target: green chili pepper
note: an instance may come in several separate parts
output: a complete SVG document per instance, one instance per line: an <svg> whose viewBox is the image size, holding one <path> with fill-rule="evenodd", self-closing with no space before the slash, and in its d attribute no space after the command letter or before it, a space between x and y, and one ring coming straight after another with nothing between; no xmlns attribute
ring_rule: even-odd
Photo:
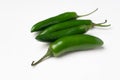
<svg viewBox="0 0 120 80"><path fill-rule="evenodd" d="M45 20L39 22L32 26L34 27L31 28L31 32L39 31L44 29L49 26L52 25L62 22L69 20L78 18L79 17L87 16L93 13L99 9L97 9L92 12L88 14L79 16L75 13L77 12L66 12L61 14L54 17L49 18Z"/></svg>
<svg viewBox="0 0 120 80"><path fill-rule="evenodd" d="M53 57L51 56L56 57L57 57L62 55L66 53L67 52L79 50L86 50L93 49L99 47L103 45L103 41L100 39L94 36L88 35L86 34L82 35L84 34L79 35L81 34L77 35L75 35L64 37L63 37L50 44L48 51L40 60L35 63L34 60L31 65L34 66L36 65L45 59L49 57Z"/></svg>
<svg viewBox="0 0 120 80"><path fill-rule="evenodd" d="M74 27L76 26L70 28L58 31L53 32L51 33L45 34L41 34L41 33L37 36L36 37L37 40L42 41L48 42L52 42L62 37L72 35L78 34L82 34L86 32L90 29L94 27L95 26L99 26L104 27L109 26L111 25L101 25L107 22L107 20L104 21L106 22L95 24L94 22L93 24L91 20L85 20L87 21L83 20L84 21L81 20L79 21L86 23L84 22L88 22L87 25L85 24L78 26ZM74 24L74 23L73 22L73 24ZM80 24L81 24L81 23L80 22ZM71 25L72 25L72 24L71 23ZM88 26L88 24L89 24L89 25Z"/></svg>
<svg viewBox="0 0 120 80"><path fill-rule="evenodd" d="M85 25L93 25L92 21L90 20L71 20L67 21L53 25L47 28L40 33L41 35L46 34L48 34L52 32L58 31L69 28L76 26Z"/></svg>

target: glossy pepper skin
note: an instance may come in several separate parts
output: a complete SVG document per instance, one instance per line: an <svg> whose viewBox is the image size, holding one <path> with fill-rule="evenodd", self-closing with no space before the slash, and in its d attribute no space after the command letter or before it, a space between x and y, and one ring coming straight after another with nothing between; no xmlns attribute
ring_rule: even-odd
<svg viewBox="0 0 120 80"><path fill-rule="evenodd" d="M93 24L91 20L71 20L67 21L53 25L47 28L40 33L42 35L49 34L49 33L58 31L69 28L82 25L92 25Z"/></svg>
<svg viewBox="0 0 120 80"><path fill-rule="evenodd" d="M97 48L103 45L103 41L97 37L85 34L80 34L82 35L78 34L80 35L75 35L64 37L61 38L50 44L48 51L45 55L46 56L43 56L40 60L35 63L34 64L34 60L31 65L33 66L36 65L42 61L46 58L53 56L53 57L57 57L62 55L66 53L71 51L86 50Z"/></svg>
<svg viewBox="0 0 120 80"><path fill-rule="evenodd" d="M31 28L31 32L33 32L41 30L47 27L48 26L62 22L72 19L77 18L77 14L74 12L66 12L64 13L63 13L54 17L49 18L45 20L39 22L32 26L34 27Z"/></svg>
<svg viewBox="0 0 120 80"><path fill-rule="evenodd" d="M93 26L85 25L80 25L82 26L78 26L66 29L58 31L52 33L46 34L40 34L37 36L36 37L37 40L45 42L52 42L62 37L73 35L78 34L82 34L88 31L90 27L91 28Z"/></svg>
<svg viewBox="0 0 120 80"><path fill-rule="evenodd" d="M90 13L83 15L79 16L81 15L78 16L76 12L66 12L53 17L51 17L42 21L39 22L32 26L34 27L31 28L31 32L33 32L43 30L47 27L51 26L52 25L66 21L78 18L78 17L82 17L87 16L93 13L99 9L97 9L95 10Z"/></svg>

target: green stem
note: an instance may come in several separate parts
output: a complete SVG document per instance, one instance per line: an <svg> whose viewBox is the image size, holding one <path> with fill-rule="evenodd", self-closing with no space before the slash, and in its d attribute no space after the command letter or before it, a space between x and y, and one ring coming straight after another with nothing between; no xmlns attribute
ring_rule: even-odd
<svg viewBox="0 0 120 80"><path fill-rule="evenodd" d="M106 25L102 25L100 24L95 26L105 27L112 26L110 24Z"/></svg>
<svg viewBox="0 0 120 80"><path fill-rule="evenodd" d="M82 17L90 15L98 10L98 8L93 11L87 14L78 16L78 17Z"/></svg>
<svg viewBox="0 0 120 80"><path fill-rule="evenodd" d="M36 62L34 60L31 64L31 66L34 66L46 59L52 56L52 53L50 49L48 49L47 53L40 59Z"/></svg>
<svg viewBox="0 0 120 80"><path fill-rule="evenodd" d="M108 22L107 21L106 19L105 21L101 23L93 24L93 26L95 26L106 27L110 26L110 24L106 25L102 25Z"/></svg>

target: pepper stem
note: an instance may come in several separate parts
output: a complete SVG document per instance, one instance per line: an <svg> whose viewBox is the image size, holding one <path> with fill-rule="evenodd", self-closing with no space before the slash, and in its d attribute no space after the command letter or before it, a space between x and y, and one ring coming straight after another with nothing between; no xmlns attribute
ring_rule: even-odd
<svg viewBox="0 0 120 80"><path fill-rule="evenodd" d="M107 21L106 19L105 21L101 23L93 24L93 26L95 26L106 27L110 26L110 24L106 25L102 25L108 22Z"/></svg>
<svg viewBox="0 0 120 80"><path fill-rule="evenodd" d="M90 15L98 10L98 8L93 11L87 14L78 16L78 17L82 17Z"/></svg>
<svg viewBox="0 0 120 80"><path fill-rule="evenodd" d="M47 53L40 59L36 62L34 60L31 64L31 66L34 66L46 59L52 56L52 53L50 49L48 49Z"/></svg>

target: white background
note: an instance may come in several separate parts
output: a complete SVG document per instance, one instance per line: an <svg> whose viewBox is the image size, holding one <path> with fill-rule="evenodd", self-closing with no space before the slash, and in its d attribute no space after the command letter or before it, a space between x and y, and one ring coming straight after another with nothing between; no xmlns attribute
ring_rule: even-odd
<svg viewBox="0 0 120 80"><path fill-rule="evenodd" d="M0 80L120 80L120 36L120 1L118 0L0 0ZM48 48L48 47L47 43L38 42L38 41L34 39L35 37L35 33L30 33L30 28L31 30L32 25L39 21L47 18L53 16L57 15L64 12L70 11L74 11L78 14L80 15L88 13L96 9L97 8L99 8L99 10L90 16L84 17L81 19L90 19L94 21L92 22L103 22L106 18L108 21L108 25L110 22L111 26L112 27L103 29L99 28L96 28L89 31L86 33L94 35L102 39L104 42L103 48L94 50L86 51L81 51L72 53L59 58L50 58L46 60L40 64L34 67L30 65L33 60L37 60L43 56L46 52Z"/></svg>

